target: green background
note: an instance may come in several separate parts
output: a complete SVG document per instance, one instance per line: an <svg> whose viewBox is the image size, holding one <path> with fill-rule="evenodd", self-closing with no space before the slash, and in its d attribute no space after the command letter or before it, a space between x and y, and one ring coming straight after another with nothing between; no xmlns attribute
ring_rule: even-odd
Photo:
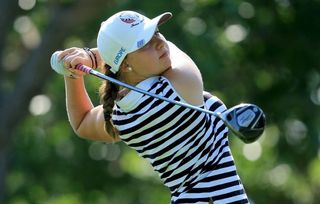
<svg viewBox="0 0 320 204"><path fill-rule="evenodd" d="M123 10L136 10L150 17L154 17L166 11L172 11L174 18L159 28L167 39L175 43L193 58L202 72L206 90L220 97L228 107L244 102L255 103L262 107L267 116L267 126L264 135L255 143L246 145L230 133L230 143L239 173L251 202L256 204L285 203L303 204L320 203L320 61L320 0L281 0L259 1L219 0L165 0L159 1L141 0L137 1L123 0L118 1L98 0L0 0L0 116L0 203L17 204L110 204L168 204L171 196L148 164L122 143L106 144L80 139L73 132L68 122L65 106L63 77L50 70L49 58L54 51L73 46L82 47L95 47L97 33L101 22L114 13ZM101 81L93 77L87 76L86 83L94 104L99 104L97 91Z"/></svg>

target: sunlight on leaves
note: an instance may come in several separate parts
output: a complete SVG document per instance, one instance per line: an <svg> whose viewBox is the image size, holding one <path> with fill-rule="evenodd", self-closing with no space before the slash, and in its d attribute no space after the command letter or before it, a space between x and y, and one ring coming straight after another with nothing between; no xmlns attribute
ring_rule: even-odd
<svg viewBox="0 0 320 204"><path fill-rule="evenodd" d="M307 135L308 129L306 125L300 120L296 119L287 119L285 122L286 132L285 137L286 135L287 142L291 145L297 145L301 143L303 139L305 139Z"/></svg>
<svg viewBox="0 0 320 204"><path fill-rule="evenodd" d="M273 169L269 171L268 175L269 181L272 185L277 186L281 186L285 184L290 176L291 172L291 167L289 165L285 164L280 164L274 168Z"/></svg>
<svg viewBox="0 0 320 204"><path fill-rule="evenodd" d="M243 154L247 159L251 161L255 161L259 159L261 157L262 151L262 147L259 142L255 142L250 144L245 144L243 147Z"/></svg>
<svg viewBox="0 0 320 204"><path fill-rule="evenodd" d="M181 7L186 11L191 11L195 9L196 5L196 4L195 0L181 0L180 3Z"/></svg>
<svg viewBox="0 0 320 204"><path fill-rule="evenodd" d="M108 161L114 161L118 159L120 155L121 151L119 145L115 144L107 144L100 142L93 142L90 146L88 151L91 158L95 160L102 160L104 159Z"/></svg>
<svg viewBox="0 0 320 204"><path fill-rule="evenodd" d="M277 145L279 140L280 135L280 131L277 125L275 124L268 124L270 125L266 126L265 130L260 139L264 145L268 146L269 147L273 147Z"/></svg>
<svg viewBox="0 0 320 204"><path fill-rule="evenodd" d="M150 164L145 160L138 156L137 155L135 151L131 150L124 152L120 162L123 170L135 177L142 179L146 179L150 177L155 177L156 175L153 170Z"/></svg>
<svg viewBox="0 0 320 204"><path fill-rule="evenodd" d="M200 18L196 17L192 17L187 20L187 22L184 27L187 31L196 36L200 36L201 35L206 31L206 27L207 27L205 22Z"/></svg>
<svg viewBox="0 0 320 204"><path fill-rule="evenodd" d="M315 189L316 189L320 190L320 162L319 158L315 158L309 165L308 170L308 174L309 178Z"/></svg>
<svg viewBox="0 0 320 204"><path fill-rule="evenodd" d="M49 97L45 95L36 95L31 99L29 107L29 110L31 114L36 116L41 115L43 115L49 112L51 108L51 101Z"/></svg>
<svg viewBox="0 0 320 204"><path fill-rule="evenodd" d="M19 188L23 186L26 181L25 176L22 172L18 171L14 171L10 173L9 174L6 179L6 181L8 188L7 190L12 194L13 194L20 189Z"/></svg>
<svg viewBox="0 0 320 204"><path fill-rule="evenodd" d="M259 71L256 75L256 77L254 77L255 82L259 89L266 90L271 87L273 83L273 79L271 74L269 72L263 70Z"/></svg>
<svg viewBox="0 0 320 204"><path fill-rule="evenodd" d="M16 19L14 23L14 29L19 33L23 43L27 48L32 49L36 48L39 45L41 40L41 36L37 28L30 18L27 16L21 16Z"/></svg>
<svg viewBox="0 0 320 204"><path fill-rule="evenodd" d="M18 3L19 7L24 10L31 10L36 4L36 0L19 0Z"/></svg>
<svg viewBox="0 0 320 204"><path fill-rule="evenodd" d="M253 18L255 14L255 10L253 5L251 3L247 2L241 2L238 8L238 12L240 16L246 19L248 19Z"/></svg>
<svg viewBox="0 0 320 204"><path fill-rule="evenodd" d="M225 33L226 37L230 42L237 43L242 41L246 38L247 34L247 31L242 25L238 24L233 24L235 25L230 25L225 29Z"/></svg>
<svg viewBox="0 0 320 204"><path fill-rule="evenodd" d="M45 202L45 204L77 204L82 203L80 198L78 194L63 194L65 195L56 196L50 199L49 201Z"/></svg>

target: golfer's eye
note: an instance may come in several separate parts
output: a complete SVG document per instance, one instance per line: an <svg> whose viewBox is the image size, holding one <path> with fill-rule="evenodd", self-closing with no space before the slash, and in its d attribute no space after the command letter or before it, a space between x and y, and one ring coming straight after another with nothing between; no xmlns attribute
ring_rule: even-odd
<svg viewBox="0 0 320 204"><path fill-rule="evenodd" d="M159 38L161 34L159 31L159 29L157 29L152 37L148 43L146 43L142 48L141 46L141 50L144 50L149 48L155 40L159 39Z"/></svg>

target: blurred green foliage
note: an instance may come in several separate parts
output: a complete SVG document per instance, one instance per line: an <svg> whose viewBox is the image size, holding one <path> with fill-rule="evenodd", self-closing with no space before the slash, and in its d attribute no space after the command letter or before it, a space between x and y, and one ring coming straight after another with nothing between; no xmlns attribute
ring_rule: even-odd
<svg viewBox="0 0 320 204"><path fill-rule="evenodd" d="M164 0L155 2L147 0L122 0L113 2L104 12L97 13L88 9L95 17L90 22L75 28L70 25L68 30L64 29L58 32L70 32L57 49L75 46L96 47L95 41L100 22L117 11L129 9L139 11L150 17L155 16L165 11L171 11L174 17L166 24L160 27L160 31L192 57L202 72L205 88L218 96L229 106L244 102L256 103L263 108L267 116L267 128L261 139L255 143L246 145L230 134L231 147L240 176L252 203L262 204L277 203L292 203L299 204L320 203L320 145L320 39L320 0L280 0L266 1L214 0ZM148 164L122 143L106 144L82 140L74 134L68 122L65 105L63 78L52 72L48 61L47 67L43 67L51 76L36 95L44 96L37 101L32 99L26 107L30 107L29 113L13 131L12 147L5 187L5 203L12 204L108 204L160 204L169 203L170 198L169 191L164 186ZM55 9L59 8L66 12L75 8L79 2L74 0L61 0L57 1L43 0L36 1L19 0L18 11L4 46L1 60L4 77L1 82L1 89L12 90L20 70L18 68L27 58L29 52L35 50L49 24L50 19L55 18ZM97 78L87 77L86 82L90 96L95 104L99 103L97 90L101 82ZM37 113L31 109L32 100L37 110L44 110Z"/></svg>

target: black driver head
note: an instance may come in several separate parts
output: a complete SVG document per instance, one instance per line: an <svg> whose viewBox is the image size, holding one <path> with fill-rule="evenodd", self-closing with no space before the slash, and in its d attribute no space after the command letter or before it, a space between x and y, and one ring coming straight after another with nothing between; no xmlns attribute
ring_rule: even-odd
<svg viewBox="0 0 320 204"><path fill-rule="evenodd" d="M243 103L233 107L219 114L219 118L224 121L228 128L232 130L234 134L240 138L243 142L247 143L251 143L257 140L261 136L264 131L265 125L265 115L261 108L256 105Z"/></svg>

